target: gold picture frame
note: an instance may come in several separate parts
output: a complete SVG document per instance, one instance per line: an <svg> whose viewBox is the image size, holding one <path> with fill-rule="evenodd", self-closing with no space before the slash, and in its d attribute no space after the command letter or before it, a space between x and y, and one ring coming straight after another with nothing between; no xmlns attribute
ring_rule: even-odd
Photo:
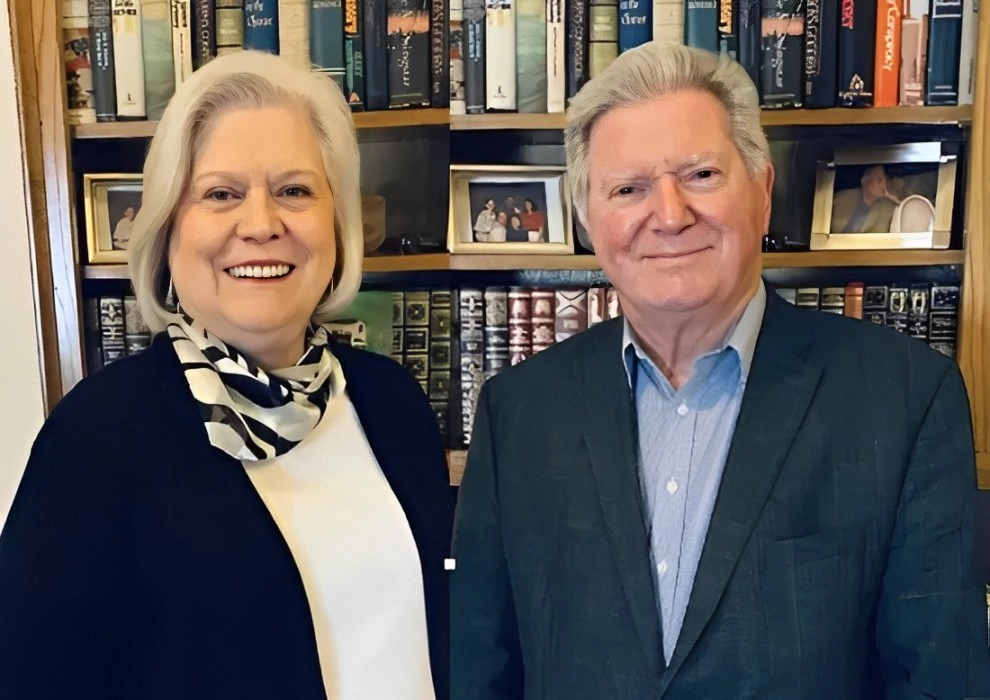
<svg viewBox="0 0 990 700"><path fill-rule="evenodd" d="M88 262L94 264L127 263L127 244L130 238L130 226L141 204L143 178L141 174L124 173L83 174L87 255Z"/></svg>
<svg viewBox="0 0 990 700"><path fill-rule="evenodd" d="M957 160L955 155L943 153L939 142L860 147L836 150L833 160L820 163L817 171L810 248L815 250L947 249L950 243Z"/></svg>
<svg viewBox="0 0 990 700"><path fill-rule="evenodd" d="M493 165L450 165L450 210L448 226L448 248L451 253L504 254L574 254L570 193L563 166Z"/></svg>

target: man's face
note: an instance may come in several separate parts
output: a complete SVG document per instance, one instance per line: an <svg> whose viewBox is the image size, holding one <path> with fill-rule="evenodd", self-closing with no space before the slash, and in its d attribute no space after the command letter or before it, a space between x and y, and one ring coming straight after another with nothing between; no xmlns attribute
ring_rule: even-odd
<svg viewBox="0 0 990 700"><path fill-rule="evenodd" d="M864 194L871 199L876 199L882 196L886 189L886 178L884 168L878 165L867 169L864 173L861 182Z"/></svg>
<svg viewBox="0 0 990 700"><path fill-rule="evenodd" d="M678 91L647 102L615 109L601 117L592 130L589 152L589 181L586 225L601 267L620 294L622 306L642 319L653 313L700 313L718 318L754 292L761 273L761 242L769 223L773 169L768 163L765 173L751 175L730 137L726 109L707 91Z"/></svg>

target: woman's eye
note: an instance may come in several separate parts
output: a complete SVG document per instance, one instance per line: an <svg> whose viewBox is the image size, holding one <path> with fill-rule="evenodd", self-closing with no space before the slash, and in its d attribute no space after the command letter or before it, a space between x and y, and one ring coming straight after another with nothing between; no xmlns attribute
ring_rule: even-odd
<svg viewBox="0 0 990 700"><path fill-rule="evenodd" d="M306 196L310 193L306 188L299 186L291 186L286 188L282 192L282 194L289 197L301 197Z"/></svg>
<svg viewBox="0 0 990 700"><path fill-rule="evenodd" d="M233 197L231 192L223 190L211 190L206 195L207 199L218 202L224 202L228 201Z"/></svg>

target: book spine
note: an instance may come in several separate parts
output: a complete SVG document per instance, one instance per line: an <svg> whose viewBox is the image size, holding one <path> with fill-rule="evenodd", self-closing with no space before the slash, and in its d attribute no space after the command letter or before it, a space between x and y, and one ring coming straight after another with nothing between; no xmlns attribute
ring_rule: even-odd
<svg viewBox="0 0 990 700"><path fill-rule="evenodd" d="M449 444L449 414L451 393L452 359L452 292L448 289L435 289L430 291L430 344L428 398L435 415L445 443Z"/></svg>
<svg viewBox="0 0 990 700"><path fill-rule="evenodd" d="M486 287L484 291L484 342L483 371L486 379L498 373L509 365L508 289L504 287Z"/></svg>
<svg viewBox="0 0 990 700"><path fill-rule="evenodd" d="M863 319L868 321L877 325L885 326L887 313L888 301L888 288L884 285L870 285L865 287L863 295Z"/></svg>
<svg viewBox="0 0 990 700"><path fill-rule="evenodd" d="M737 0L736 7L737 29L738 60L759 90L761 82L760 75L760 67L762 59L761 11L760 0Z"/></svg>
<svg viewBox="0 0 990 700"><path fill-rule="evenodd" d="M908 326L909 298L909 289L904 286L899 286L891 285L888 289L888 302L886 322L886 326L902 333L907 333Z"/></svg>
<svg viewBox="0 0 990 700"><path fill-rule="evenodd" d="M566 74L567 78L566 91L568 97L574 97L589 78L589 14L588 0L570 0L567 24L566 57Z"/></svg>
<svg viewBox="0 0 990 700"><path fill-rule="evenodd" d="M804 58L804 13L802 0L763 0L763 11L761 25L763 56L761 67L761 88L763 105L770 108L801 107Z"/></svg>
<svg viewBox="0 0 990 700"><path fill-rule="evenodd" d="M390 357L399 364L403 364L402 355L404 343L405 311L405 292L400 290L392 291L391 300L392 322L391 321L392 335L392 341L390 351Z"/></svg>
<svg viewBox="0 0 990 700"><path fill-rule="evenodd" d="M608 287L606 290L606 317L609 319L617 318L622 315L622 311L619 300L617 290L613 287Z"/></svg>
<svg viewBox="0 0 990 700"><path fill-rule="evenodd" d="M361 8L364 52L365 104L367 110L383 110L388 108L388 71L387 26L388 17L384 0L362 0Z"/></svg>
<svg viewBox="0 0 990 700"><path fill-rule="evenodd" d="M327 74L343 89L346 69L344 43L344 10L341 0L311 0L309 10L310 31L309 42L309 51L311 66L315 71Z"/></svg>
<svg viewBox="0 0 990 700"><path fill-rule="evenodd" d="M651 40L652 18L651 19L652 0L620 0L618 8L618 52L621 53L637 47ZM730 4L733 0L721 0Z"/></svg>
<svg viewBox="0 0 990 700"><path fill-rule="evenodd" d="M806 0L805 11L804 78L804 106L811 108L830 108L836 106L838 94L837 76L838 60L837 54L838 40L839 4L831 0Z"/></svg>
<svg viewBox="0 0 990 700"><path fill-rule="evenodd" d="M256 50L275 54L279 54L279 41L277 0L245 0L244 7L244 49L249 50ZM339 5L340 0L334 0Z"/></svg>
<svg viewBox="0 0 990 700"><path fill-rule="evenodd" d="M96 122L111 122L116 120L116 98L111 4L111 0L88 0L88 22L90 41L90 57L92 65L93 97Z"/></svg>
<svg viewBox="0 0 990 700"><path fill-rule="evenodd" d="M430 105L435 108L449 107L450 101L450 68L448 48L449 44L449 26L448 21L449 13L448 0L431 0L430 31L431 89Z"/></svg>
<svg viewBox="0 0 990 700"><path fill-rule="evenodd" d="M652 15L652 40L680 43L684 42L684 18L685 4L684 0L653 0ZM755 0L736 0L741 4L747 2L751 2Z"/></svg>
<svg viewBox="0 0 990 700"><path fill-rule="evenodd" d="M530 290L522 287L510 287L508 293L509 360L511 365L516 365L528 359L532 354L532 311Z"/></svg>
<svg viewBox="0 0 990 700"><path fill-rule="evenodd" d="M450 92L449 97L450 115L461 115L466 114L465 89L464 32L464 15L463 0L450 0L449 29L449 80Z"/></svg>
<svg viewBox="0 0 990 700"><path fill-rule="evenodd" d="M83 303L84 325L84 345L85 363L87 375L91 375L103 367L101 341L100 308L99 297L85 297Z"/></svg>
<svg viewBox="0 0 990 700"><path fill-rule="evenodd" d="M387 20L388 104L389 108L399 108L430 105L431 86L430 49L430 0L388 0L387 8L388 14Z"/></svg>
<svg viewBox="0 0 990 700"><path fill-rule="evenodd" d="M547 113L547 0L515 0L516 89L518 111L522 113Z"/></svg>
<svg viewBox="0 0 990 700"><path fill-rule="evenodd" d="M243 50L244 32L244 13L243 0L214 0L217 31L217 56L237 51Z"/></svg>
<svg viewBox="0 0 990 700"><path fill-rule="evenodd" d="M848 317L858 319L863 319L863 307L864 285L862 282L851 282L846 286L845 293L843 314Z"/></svg>
<svg viewBox="0 0 990 700"><path fill-rule="evenodd" d="M175 88L175 77L172 50L171 23L168 0L142 0L142 38L146 112L148 120L159 120L172 96Z"/></svg>
<svg viewBox="0 0 990 700"><path fill-rule="evenodd" d="M565 24L567 0L546 0L546 73L547 81L546 100L547 104L546 111L550 113L563 113L566 108L566 28Z"/></svg>
<svg viewBox="0 0 990 700"><path fill-rule="evenodd" d="M478 397L484 381L483 369L484 319L485 309L482 289L474 288L461 288L459 292L459 334L460 392L461 436L465 447L470 444Z"/></svg>
<svg viewBox="0 0 990 700"><path fill-rule="evenodd" d="M685 0L685 30L684 41L686 45L717 53L719 49L718 22L718 0Z"/></svg>
<svg viewBox="0 0 990 700"><path fill-rule="evenodd" d="M956 285L933 284L930 289L929 310L929 346L953 359L955 355L958 329L958 318L960 295L960 288Z"/></svg>
<svg viewBox="0 0 990 700"><path fill-rule="evenodd" d="M962 0L932 0L931 6L925 105L954 105L958 103L959 95L959 68L962 25Z"/></svg>
<svg viewBox="0 0 990 700"><path fill-rule="evenodd" d="M278 0L277 8L279 53L296 67L305 70L311 69L310 50L310 5L309 0Z"/></svg>
<svg viewBox="0 0 990 700"><path fill-rule="evenodd" d="M820 308L821 289L817 287L796 288L796 299L795 303L797 306L816 310Z"/></svg>
<svg viewBox="0 0 990 700"><path fill-rule="evenodd" d="M217 55L216 17L215 12L216 8L213 0L195 0L194 11L193 63L196 69L207 63Z"/></svg>
<svg viewBox="0 0 990 700"><path fill-rule="evenodd" d="M485 81L486 53L486 12L483 0L463 0L464 12L464 75L465 109L467 114L479 114L485 112L487 90Z"/></svg>
<svg viewBox="0 0 990 700"><path fill-rule="evenodd" d="M906 11L902 19L901 55L899 104L909 106L919 106L924 104L925 92L925 78L927 62L928 34L928 14L921 14L914 11L907 12L908 7L913 7L913 3L905 7Z"/></svg>
<svg viewBox="0 0 990 700"><path fill-rule="evenodd" d="M875 89L874 106L879 107L897 106L898 96L901 48L901 24L903 12L903 0L877 0L877 28L875 52Z"/></svg>
<svg viewBox="0 0 990 700"><path fill-rule="evenodd" d="M617 0L590 0L589 11L589 23L588 60L589 78L593 79L602 73L615 59L618 55L618 9Z"/></svg>
<svg viewBox="0 0 990 700"><path fill-rule="evenodd" d="M515 111L517 106L516 97L516 71L515 4L514 0L486 0L485 56L486 108L492 110Z"/></svg>
<svg viewBox="0 0 990 700"><path fill-rule="evenodd" d="M551 289L538 288L531 290L531 353L534 355L552 346L555 342L555 292Z"/></svg>
<svg viewBox="0 0 990 700"><path fill-rule="evenodd" d="M359 0L344 0L344 28L345 94L352 111L363 111L365 107L365 97L366 91L364 69L364 50L362 34L362 11Z"/></svg>
<svg viewBox="0 0 990 700"><path fill-rule="evenodd" d="M175 85L179 85L190 77L193 71L193 59L191 16L191 7L188 0L170 0L171 4L172 40L172 48Z"/></svg>
<svg viewBox="0 0 990 700"><path fill-rule="evenodd" d="M554 324L555 342L559 343L588 328L588 295L587 290L569 289L562 289L555 292L555 299L556 305L554 317Z"/></svg>
<svg viewBox="0 0 990 700"><path fill-rule="evenodd" d="M103 365L104 366L126 355L124 312L124 303L122 297L99 297L100 319L100 331Z"/></svg>
<svg viewBox="0 0 990 700"><path fill-rule="evenodd" d="M869 107L873 105L874 93L874 46L876 31L877 0L841 0L840 20L838 34L838 105L842 107Z"/></svg>
<svg viewBox="0 0 990 700"><path fill-rule="evenodd" d="M113 47L115 58L115 89L117 101L117 115L122 118L141 119L146 118L141 25L141 8L138 0L112 0Z"/></svg>
<svg viewBox="0 0 990 700"><path fill-rule="evenodd" d="M588 289L587 298L587 325L589 328L607 319L607 289L602 287L593 287Z"/></svg>
<svg viewBox="0 0 990 700"><path fill-rule="evenodd" d="M821 299L820 310L826 313L831 313L837 315L844 315L845 309L845 287L826 287L821 289Z"/></svg>
<svg viewBox="0 0 990 700"><path fill-rule="evenodd" d="M734 60L738 60L738 19L737 15L738 9L738 0L719 0L718 28L719 46L720 53L727 55Z"/></svg>
<svg viewBox="0 0 990 700"><path fill-rule="evenodd" d="M67 92L67 122L72 125L96 122L96 113L93 90L93 81L91 57L91 39L86 0L63 0L62 25L62 40Z"/></svg>
<svg viewBox="0 0 990 700"><path fill-rule="evenodd" d="M962 23L960 47L959 72L959 95L958 104L965 105L973 104L974 86L976 65L974 55L974 51L978 41L978 0L963 0L962 7Z"/></svg>
<svg viewBox="0 0 990 700"><path fill-rule="evenodd" d="M140 314L136 297L132 296L125 296L123 300L124 310L125 349L127 355L135 354L149 347L151 338L151 333L149 328L144 322Z"/></svg>
<svg viewBox="0 0 990 700"><path fill-rule="evenodd" d="M925 283L915 283L910 285L909 292L908 325L907 332L909 336L926 342L929 340L929 285Z"/></svg>
<svg viewBox="0 0 990 700"><path fill-rule="evenodd" d="M405 324L403 334L403 364L418 382L425 393L428 393L430 336L430 292L426 290L406 290L405 295Z"/></svg>

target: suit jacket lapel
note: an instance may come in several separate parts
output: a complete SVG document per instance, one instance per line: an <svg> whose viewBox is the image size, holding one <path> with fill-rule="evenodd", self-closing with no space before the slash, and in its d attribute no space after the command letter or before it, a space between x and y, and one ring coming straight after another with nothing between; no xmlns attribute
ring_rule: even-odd
<svg viewBox="0 0 990 700"><path fill-rule="evenodd" d="M662 645L651 564L650 547L644 522L638 465L638 452L633 404L621 358L621 321L613 321L607 333L603 333L597 346L574 364L583 408L583 430L607 533L615 560L616 572L620 579L652 676L659 679L663 664Z"/></svg>
<svg viewBox="0 0 990 700"><path fill-rule="evenodd" d="M768 286L767 307L731 445L689 604L674 654L663 680L664 691L693 648L716 608L752 531L762 512L786 455L803 421L819 381L822 367L802 357L810 339L805 316L782 300ZM771 416L773 429L767 428Z"/></svg>

